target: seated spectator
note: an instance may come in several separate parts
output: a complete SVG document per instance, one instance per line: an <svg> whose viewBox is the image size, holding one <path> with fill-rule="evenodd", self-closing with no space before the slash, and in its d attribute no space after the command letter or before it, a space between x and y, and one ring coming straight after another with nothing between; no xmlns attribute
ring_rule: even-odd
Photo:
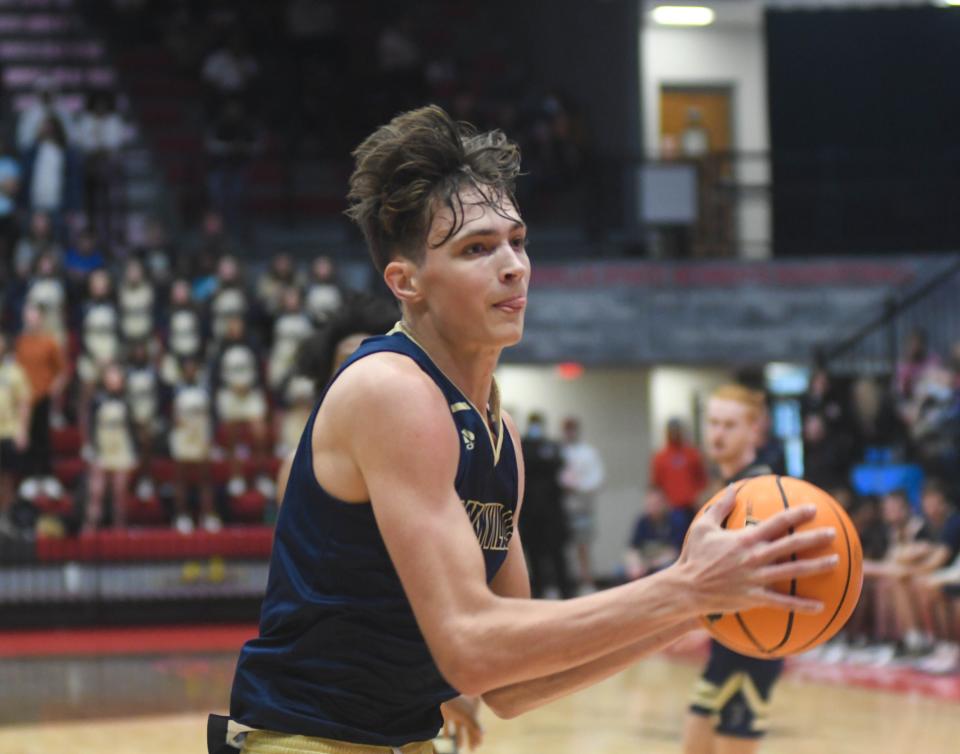
<svg viewBox="0 0 960 754"><path fill-rule="evenodd" d="M251 318L252 310L250 297L247 292L237 260L231 256L224 256L217 264L216 287L209 301L209 310L213 339L215 343L221 342L226 333L228 322L237 318L246 319Z"/></svg>
<svg viewBox="0 0 960 754"><path fill-rule="evenodd" d="M166 325L165 352L161 367L161 374L166 384L173 386L181 381L180 364L184 359L203 359L206 346L206 335L204 323L198 307L193 304L190 282L179 278L171 285L168 316Z"/></svg>
<svg viewBox="0 0 960 754"><path fill-rule="evenodd" d="M242 471L241 440L246 439L252 443L253 467L262 471L257 480L257 487L267 498L272 498L274 492L272 481L266 473L270 444L268 429L268 404L262 387L258 360L255 351L246 339L244 320L239 315L227 319L226 330L212 372L212 384L216 392L216 412L218 420L226 433L231 475L227 490L231 496L240 496L246 489L247 481Z"/></svg>
<svg viewBox="0 0 960 754"><path fill-rule="evenodd" d="M92 402L89 423L92 454L88 479L88 491L83 529L86 533L95 531L102 525L104 516L103 503L109 487L112 506L110 518L113 528L121 528L125 525L127 497L131 472L137 465L135 436L131 411L124 393L125 382L123 370L116 364L108 364L103 368L100 389Z"/></svg>
<svg viewBox="0 0 960 754"><path fill-rule="evenodd" d="M636 522L624 560L625 573L628 580L635 580L665 568L677 559L682 546L684 533L678 526L675 519L671 515L669 502L663 490L655 486L650 486L645 497L644 511Z"/></svg>
<svg viewBox="0 0 960 754"><path fill-rule="evenodd" d="M89 276L87 289L88 295L82 307L80 326L80 354L77 360L77 373L82 384L86 389L81 392L88 399L92 396L93 388L101 379L103 369L109 364L115 363L120 355L120 337L118 317L113 295L111 278L105 270L97 270ZM81 410L86 411L87 409L82 398Z"/></svg>
<svg viewBox="0 0 960 754"><path fill-rule="evenodd" d="M295 450L299 443L301 436L316 402L316 386L313 380L306 376L294 375L286 383L283 391L282 410L279 418L277 455L283 457Z"/></svg>
<svg viewBox="0 0 960 754"><path fill-rule="evenodd" d="M830 489L846 483L852 463L852 444L839 425L832 425L832 430L822 415L818 413L809 413L803 421L804 459L804 479L824 489Z"/></svg>
<svg viewBox="0 0 960 754"><path fill-rule="evenodd" d="M950 370L940 366L935 366L927 369L914 388L913 398L904 408L916 458L926 472L939 476L955 473L958 459L960 430L960 395L954 386L954 377Z"/></svg>
<svg viewBox="0 0 960 754"><path fill-rule="evenodd" d="M212 532L219 531L222 525L214 507L215 502L210 463L213 438L212 404L209 392L201 380L199 364L195 358L186 357L181 364L180 380L174 389L172 405L172 430L170 440L170 452L176 468L175 507L175 528L183 534L191 534L195 526L189 503L191 489L196 489L199 499L199 516L204 530Z"/></svg>
<svg viewBox="0 0 960 754"><path fill-rule="evenodd" d="M289 253L278 253L271 258L267 272L258 278L256 289L257 302L264 315L271 321L280 314L282 307L282 302L285 291L291 287L299 289L303 288L303 281L297 271L292 258Z"/></svg>
<svg viewBox="0 0 960 754"><path fill-rule="evenodd" d="M6 334L0 330L0 535L10 535L13 529L9 513L14 500L17 479L22 470L22 461L28 448L31 407L30 385L26 374L17 362Z"/></svg>
<svg viewBox="0 0 960 754"><path fill-rule="evenodd" d="M311 265L310 276L306 291L305 302L307 311L315 324L320 325L327 321L341 306L343 302L343 292L336 279L336 269L332 260L326 256L317 256Z"/></svg>
<svg viewBox="0 0 960 754"><path fill-rule="evenodd" d="M151 360L147 340L130 342L127 348L126 361L126 394L135 436L138 460L137 485L136 490L138 499L148 500L154 497L154 487L149 472L158 440L164 429L164 403L163 388L157 368Z"/></svg>
<svg viewBox="0 0 960 754"><path fill-rule="evenodd" d="M98 239L92 228L84 228L77 233L75 242L72 247L68 248L65 256L64 267L69 279L76 285L82 284L93 271L105 269L106 263L105 255L99 246Z"/></svg>
<svg viewBox="0 0 960 754"><path fill-rule="evenodd" d="M309 318L302 310L302 301L298 288L289 288L284 291L281 311L276 318L272 335L272 346L268 362L268 384L272 390L279 390L290 377L294 367L297 353L302 342L312 334L314 328Z"/></svg>
<svg viewBox="0 0 960 754"><path fill-rule="evenodd" d="M25 300L27 304L38 307L42 311L45 330L56 338L61 345L66 345L67 337L66 317L68 294L56 256L49 251L41 254L37 259L34 273L28 284Z"/></svg>
<svg viewBox="0 0 960 754"><path fill-rule="evenodd" d="M14 265L16 269L33 269L38 258L45 253L52 255L58 266L62 263L63 251L61 246L55 237L52 222L49 213L37 211L30 214L30 223L27 233L20 238L14 250Z"/></svg>
<svg viewBox="0 0 960 754"><path fill-rule="evenodd" d="M117 302L119 311L120 333L125 342L137 342L151 338L155 330L156 291L146 276L143 263L138 258L130 258L125 265L123 275L117 290Z"/></svg>

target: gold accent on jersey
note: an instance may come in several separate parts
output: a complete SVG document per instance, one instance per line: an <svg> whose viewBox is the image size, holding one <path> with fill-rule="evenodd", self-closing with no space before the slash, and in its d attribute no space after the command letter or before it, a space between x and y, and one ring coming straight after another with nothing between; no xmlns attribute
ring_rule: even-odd
<svg viewBox="0 0 960 754"><path fill-rule="evenodd" d="M469 411L472 409L471 405L467 402L462 401L450 404L451 413L457 413L463 411Z"/></svg>
<svg viewBox="0 0 960 754"><path fill-rule="evenodd" d="M500 503L483 503L473 500L468 500L463 503L482 550L503 551L507 550L513 531L513 512Z"/></svg>
<svg viewBox="0 0 960 754"><path fill-rule="evenodd" d="M501 413L501 404L499 388L494 376L489 399L489 414L496 427L496 437L491 429L486 414L482 412L467 398L467 403L477 414L481 420L486 431L493 451L494 463L496 467L500 457L505 429ZM389 331L386 335L402 334L420 348L437 369L452 385L457 386L436 364L430 356L429 352L420 344L401 320Z"/></svg>

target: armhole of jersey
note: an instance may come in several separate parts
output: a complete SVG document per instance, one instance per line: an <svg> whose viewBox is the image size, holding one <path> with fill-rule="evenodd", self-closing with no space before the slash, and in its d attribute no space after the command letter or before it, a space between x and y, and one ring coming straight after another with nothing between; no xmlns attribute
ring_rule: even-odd
<svg viewBox="0 0 960 754"><path fill-rule="evenodd" d="M414 363L427 377L444 400L445 405L449 402L441 387L425 367L413 356L401 350L392 348L381 348L349 359L341 366L325 387L308 421L306 440L310 477L315 485L331 498L340 500L327 490L317 477L313 461L314 456L313 437L316 420L329 391L345 371L358 362L372 355L384 353L394 353L405 357ZM463 448L459 444L459 433L455 417L450 413L452 428L457 441L458 449L458 461L454 484L455 488L460 485L465 468ZM340 501L345 504L363 504L358 502Z"/></svg>

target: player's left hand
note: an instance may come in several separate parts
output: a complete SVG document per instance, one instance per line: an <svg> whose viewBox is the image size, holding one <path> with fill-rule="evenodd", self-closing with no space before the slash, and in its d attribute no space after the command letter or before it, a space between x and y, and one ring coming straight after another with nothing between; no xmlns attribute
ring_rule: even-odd
<svg viewBox="0 0 960 754"><path fill-rule="evenodd" d="M484 732L477 717L481 700L477 697L470 697L461 695L441 705L441 710L444 720L444 731L445 735L455 740L458 749L462 746L465 739L469 749L473 750L482 743Z"/></svg>

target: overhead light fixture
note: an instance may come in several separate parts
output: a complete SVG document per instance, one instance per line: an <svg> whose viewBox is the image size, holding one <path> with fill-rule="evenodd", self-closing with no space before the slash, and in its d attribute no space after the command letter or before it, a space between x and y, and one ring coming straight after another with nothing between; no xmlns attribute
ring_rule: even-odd
<svg viewBox="0 0 960 754"><path fill-rule="evenodd" d="M713 23L715 19L715 13L713 9L703 6L676 6L662 5L654 8L652 12L652 18L658 24L666 26L707 26ZM956 0L960 4L960 0Z"/></svg>
<svg viewBox="0 0 960 754"><path fill-rule="evenodd" d="M954 7L960 7L960 0L943 0L943 4L947 6Z"/></svg>

